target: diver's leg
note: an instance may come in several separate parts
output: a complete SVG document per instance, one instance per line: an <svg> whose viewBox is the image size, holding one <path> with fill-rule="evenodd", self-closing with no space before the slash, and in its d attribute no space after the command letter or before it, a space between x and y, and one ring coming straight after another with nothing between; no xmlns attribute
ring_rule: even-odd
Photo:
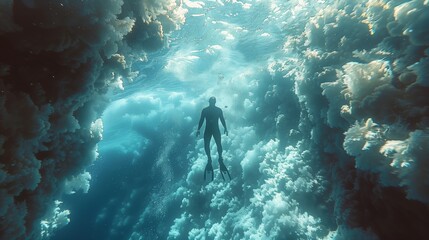
<svg viewBox="0 0 429 240"><path fill-rule="evenodd" d="M213 133L213 136L217 147L217 151L218 153L219 159L222 159L222 152L223 150L221 142L221 136L220 131L215 131L215 133Z"/></svg>
<svg viewBox="0 0 429 240"><path fill-rule="evenodd" d="M204 136L204 147L206 154L208 158L208 162L207 162L204 173L204 180L206 180L206 175L207 173L211 174L211 178L212 182L214 178L214 174L213 170L211 157L210 150L210 142L212 134L211 132L205 131Z"/></svg>
<svg viewBox="0 0 429 240"><path fill-rule="evenodd" d="M231 177L228 170L225 165L223 161L222 152L223 151L221 141L221 136L220 131L216 131L213 135L214 138L217 146L217 148L219 159L218 159L220 170L221 175L223 180L225 181L225 179L224 174L226 173L231 181Z"/></svg>
<svg viewBox="0 0 429 240"><path fill-rule="evenodd" d="M210 132L206 131L204 133L204 146L205 152L207 156L209 162L211 162L210 145L211 138L212 134Z"/></svg>

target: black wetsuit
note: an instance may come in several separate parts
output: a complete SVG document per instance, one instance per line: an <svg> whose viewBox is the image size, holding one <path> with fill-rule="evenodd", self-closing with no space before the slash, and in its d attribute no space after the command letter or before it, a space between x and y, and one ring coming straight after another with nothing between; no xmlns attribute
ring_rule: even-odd
<svg viewBox="0 0 429 240"><path fill-rule="evenodd" d="M212 135L215 140L217 147L217 151L220 159L222 157L222 153L221 136L218 121L220 120L222 124L226 130L226 124L224 119L222 110L215 106L208 106L202 110L201 117L199 123L198 129L200 129L205 119L206 125L204 133L204 145L205 151L210 162L211 161L210 150L210 142Z"/></svg>

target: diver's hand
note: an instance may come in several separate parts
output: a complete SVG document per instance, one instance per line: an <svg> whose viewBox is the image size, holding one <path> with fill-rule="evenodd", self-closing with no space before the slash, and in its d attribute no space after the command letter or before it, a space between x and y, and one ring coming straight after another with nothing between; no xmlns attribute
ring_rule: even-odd
<svg viewBox="0 0 429 240"><path fill-rule="evenodd" d="M200 133L200 130L197 130L196 135L196 137L199 137Z"/></svg>
<svg viewBox="0 0 429 240"><path fill-rule="evenodd" d="M227 137L228 135L228 130L225 129L224 133Z"/></svg>

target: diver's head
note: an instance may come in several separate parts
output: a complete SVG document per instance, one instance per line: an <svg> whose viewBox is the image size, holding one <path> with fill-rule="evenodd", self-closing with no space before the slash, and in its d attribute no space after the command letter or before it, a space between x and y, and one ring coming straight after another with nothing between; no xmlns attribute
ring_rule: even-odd
<svg viewBox="0 0 429 240"><path fill-rule="evenodd" d="M211 98L210 96L209 102L210 106L214 106L216 102L216 98L213 96Z"/></svg>

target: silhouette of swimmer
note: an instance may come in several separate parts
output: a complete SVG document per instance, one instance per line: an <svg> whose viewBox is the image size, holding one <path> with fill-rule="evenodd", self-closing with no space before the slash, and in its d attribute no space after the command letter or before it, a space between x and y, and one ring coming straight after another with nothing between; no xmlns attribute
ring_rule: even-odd
<svg viewBox="0 0 429 240"><path fill-rule="evenodd" d="M209 100L209 106L203 109L201 115L199 122L198 129L196 134L197 138L200 134L200 129L205 119L206 123L204 134L204 147L208 160L208 162L205 168L204 177L204 181L206 178L206 173L212 174L212 181L214 176L210 151L210 144L212 135L216 143L219 159L218 159L220 170L223 180L225 180L224 173L228 174L231 181L231 178L229 172L223 162L222 153L221 136L218 121L220 120L224 128L224 132L228 137L228 132L222 110L218 107L215 106L216 102L216 98L212 96Z"/></svg>

